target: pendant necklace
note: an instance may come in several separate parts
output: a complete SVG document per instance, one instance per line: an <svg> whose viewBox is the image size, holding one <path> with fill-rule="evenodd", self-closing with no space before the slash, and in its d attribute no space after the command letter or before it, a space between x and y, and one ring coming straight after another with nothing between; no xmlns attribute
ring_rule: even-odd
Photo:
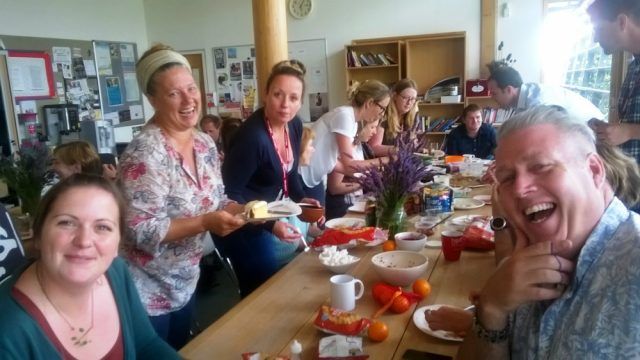
<svg viewBox="0 0 640 360"><path fill-rule="evenodd" d="M72 332L71 340L74 346L81 347L86 345L92 341L86 338L94 326L94 287L92 287L91 298L91 322L90 327L86 329L82 327L74 327L71 323L58 308L49 297L45 290L43 285L41 279L39 264L37 262L35 265L36 276L38 284L42 292L47 300L52 306L56 312L67 324Z"/></svg>

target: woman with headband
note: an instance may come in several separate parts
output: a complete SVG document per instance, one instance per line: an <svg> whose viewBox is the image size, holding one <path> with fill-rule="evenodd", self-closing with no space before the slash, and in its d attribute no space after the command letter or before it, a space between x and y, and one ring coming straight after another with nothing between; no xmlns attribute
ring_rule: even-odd
<svg viewBox="0 0 640 360"><path fill-rule="evenodd" d="M164 45L156 45L143 54L136 66L138 84L155 110L154 115L129 145L121 157L119 174L129 205L126 221L129 232L123 244L122 255L126 260L143 303L158 334L176 349L182 348L188 338L194 303L194 294L199 275L199 262L203 252L202 244L209 231L224 236L245 224L244 220L233 215L243 211L243 207L226 198L220 172L220 164L215 145L210 137L195 128L200 117L201 101L200 91L192 76L190 65L185 57Z"/></svg>

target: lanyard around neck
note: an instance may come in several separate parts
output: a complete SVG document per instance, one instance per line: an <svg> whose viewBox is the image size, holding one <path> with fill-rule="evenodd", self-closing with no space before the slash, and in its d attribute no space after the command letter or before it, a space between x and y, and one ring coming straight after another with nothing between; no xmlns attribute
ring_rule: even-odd
<svg viewBox="0 0 640 360"><path fill-rule="evenodd" d="M275 152L278 156L282 169L283 194L284 198L288 198L288 181L287 176L288 168L286 159L283 158L278 150L275 139L273 130L269 121L266 117L265 119L266 125L274 147ZM289 149L289 139L287 130L287 126L285 123L284 130L284 137L285 153L288 157Z"/></svg>

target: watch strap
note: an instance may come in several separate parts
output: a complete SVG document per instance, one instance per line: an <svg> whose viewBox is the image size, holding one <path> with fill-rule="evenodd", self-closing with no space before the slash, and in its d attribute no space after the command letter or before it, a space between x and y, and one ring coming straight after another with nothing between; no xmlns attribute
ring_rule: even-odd
<svg viewBox="0 0 640 360"><path fill-rule="evenodd" d="M511 331L510 322L511 321L507 321L507 324L504 329L498 330L489 330L484 327L480 322L476 316L473 323L473 330L477 337L482 340L493 344L502 343L508 339Z"/></svg>

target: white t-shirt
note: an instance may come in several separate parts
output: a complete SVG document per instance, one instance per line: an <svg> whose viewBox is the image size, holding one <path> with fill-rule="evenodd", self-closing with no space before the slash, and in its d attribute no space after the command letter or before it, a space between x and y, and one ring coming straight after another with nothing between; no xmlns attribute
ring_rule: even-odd
<svg viewBox="0 0 640 360"><path fill-rule="evenodd" d="M340 106L323 115L315 122L311 126L315 133L314 145L315 149L309 165L298 168L306 187L314 187L321 183L328 173L333 170L337 162L339 150L335 134L340 134L346 136L352 142L356 135L357 131L357 125L353 106Z"/></svg>

